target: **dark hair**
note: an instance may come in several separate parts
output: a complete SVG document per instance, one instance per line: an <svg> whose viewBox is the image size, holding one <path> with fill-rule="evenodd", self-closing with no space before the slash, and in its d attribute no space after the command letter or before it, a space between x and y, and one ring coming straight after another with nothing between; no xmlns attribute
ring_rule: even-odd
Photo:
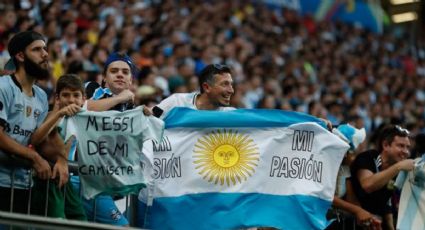
<svg viewBox="0 0 425 230"><path fill-rule="evenodd" d="M199 80L200 92L203 93L204 91L202 87L202 85L205 81L206 82L211 85L214 84L214 77L216 74L220 74L227 73L231 74L231 70L228 66L219 64L209 64L211 65L207 65L200 73L199 76Z"/></svg>
<svg viewBox="0 0 425 230"><path fill-rule="evenodd" d="M415 145L413 150L412 151L412 157L421 157L422 154L425 154L425 133L420 133L416 135L415 140Z"/></svg>
<svg viewBox="0 0 425 230"><path fill-rule="evenodd" d="M64 74L66 75L62 75L58 80L56 86L56 94L59 95L62 90L65 89L77 90L81 91L84 96L84 86L82 81L81 78L74 74Z"/></svg>
<svg viewBox="0 0 425 230"><path fill-rule="evenodd" d="M396 136L403 137L408 137L410 136L410 132L406 129L398 125L390 125L383 127L381 131L379 132L379 136L377 140L377 150L380 152L384 151L382 146L385 140L388 144L391 144Z"/></svg>
<svg viewBox="0 0 425 230"><path fill-rule="evenodd" d="M73 61L69 63L66 73L69 74L77 74L83 71L84 71L83 64L84 63L80 60L73 60Z"/></svg>
<svg viewBox="0 0 425 230"><path fill-rule="evenodd" d="M37 40L40 40L45 41L45 40L44 36L37 32L33 31L24 31L16 34L12 37L8 44L8 51L15 66L16 67L18 67L18 63L15 57L16 54L20 52L25 50L25 48L33 42Z"/></svg>

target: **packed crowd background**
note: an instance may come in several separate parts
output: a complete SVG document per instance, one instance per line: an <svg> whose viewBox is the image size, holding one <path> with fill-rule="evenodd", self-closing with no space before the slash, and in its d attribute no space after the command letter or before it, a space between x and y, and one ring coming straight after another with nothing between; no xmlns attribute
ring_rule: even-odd
<svg viewBox="0 0 425 230"><path fill-rule="evenodd" d="M120 1L116 0L100 1L76 1L4 1L0 7L1 67L9 58L6 47L8 40L16 32L32 29L44 34L48 39L48 49L55 79L65 73L77 73L86 81L95 79L100 80L102 68L108 54L114 51L129 53L139 70L135 75L134 87L139 103L153 105L174 92L188 92L196 90L198 86L196 74L208 63L223 63L232 67L235 87L232 106L245 108L270 108L301 111L330 120L335 125L350 121L358 127L365 127L369 133L384 123L399 123L416 133L424 130L425 74L425 51L423 43L409 44L405 35L397 38L390 33L380 35L371 33L359 26L330 21L316 22L309 15L301 16L289 9L269 9L264 4L254 1ZM39 82L52 95L54 82Z"/></svg>
<svg viewBox="0 0 425 230"><path fill-rule="evenodd" d="M139 69L134 74L132 89L137 96L136 103L153 106L173 93L198 91L198 75L205 66L216 63L231 66L235 92L231 105L238 108L259 108L292 110L306 113L328 120L335 126L348 122L359 128L365 127L369 138L373 140L373 133L384 124L398 124L409 129L413 136L425 131L425 44L422 40L409 43L408 35L396 36L392 33L374 34L359 26L329 21L317 22L309 15L302 16L290 9L271 8L258 1L207 1L203 0L125 1L114 0L70 1L27 0L23 1L3 1L0 5L0 75L11 73L5 64L11 58L7 50L9 38L21 31L35 30L47 37L47 46L53 75L51 80L37 82L47 93L53 106L56 80L65 73L75 73L85 81L102 81L103 68L109 54L119 52L128 54ZM368 148L362 145L357 152Z"/></svg>

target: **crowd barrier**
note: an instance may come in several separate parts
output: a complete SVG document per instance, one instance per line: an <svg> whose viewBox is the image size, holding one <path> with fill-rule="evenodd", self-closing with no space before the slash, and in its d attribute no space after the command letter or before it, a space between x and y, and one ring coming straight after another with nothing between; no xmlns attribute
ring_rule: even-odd
<svg viewBox="0 0 425 230"><path fill-rule="evenodd" d="M49 197L47 192L46 195L44 210L44 216L35 215L31 214L31 199L34 191L32 187L29 187L29 200L26 214L16 213L12 211L14 210L13 203L14 199L20 199L20 197L16 197L14 192L15 188L15 173L11 172L11 188L9 211L0 211L0 230L13 229L137 229L139 228L125 227L119 227L110 225L95 223L96 216L96 212L94 214L94 219L87 222L83 221L62 219L60 218L52 218L47 216L48 206L48 201ZM135 225L137 213L137 195L130 195L124 198L126 212L125 214L131 226ZM7 157L8 158L0 158L0 164L15 165L13 166L28 168L32 176L33 170L29 167L30 163L26 160ZM69 161L69 174L78 175L78 166L77 162ZM46 191L48 191L48 186L52 186L49 180L46 184ZM32 177L30 177L29 184L32 184ZM96 211L96 202L94 202L94 210ZM64 197L67 193L62 189Z"/></svg>
<svg viewBox="0 0 425 230"><path fill-rule="evenodd" d="M357 227L356 220L354 216L342 210L338 209L333 209L333 208L328 211L328 219L334 219L334 222L325 230L359 230L364 228L361 228Z"/></svg>
<svg viewBox="0 0 425 230"><path fill-rule="evenodd" d="M126 227L122 227L103 224L96 223L92 222L86 222L74 220L70 220L55 218L41 216L21 214L17 213L13 213L0 211L0 230L18 229L21 230L27 229L30 230L38 229L47 230L55 230L59 229L64 230L92 230L96 229L113 230L134 230L139 228Z"/></svg>

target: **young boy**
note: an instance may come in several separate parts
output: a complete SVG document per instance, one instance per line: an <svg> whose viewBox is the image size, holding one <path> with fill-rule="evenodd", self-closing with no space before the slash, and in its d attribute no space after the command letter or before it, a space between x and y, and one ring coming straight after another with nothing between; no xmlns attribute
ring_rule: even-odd
<svg viewBox="0 0 425 230"><path fill-rule="evenodd" d="M103 73L103 80L102 85L92 82L86 84L86 92L87 98L91 98L87 102L87 109L93 111L104 111L113 110L122 112L134 108L134 93L130 90L132 85L132 80L136 69L132 61L128 55L121 53L112 53L106 60ZM118 209L113 198L107 195L99 195L93 200L83 200L87 211L86 203L92 203L90 213L88 213L89 219L90 221L94 212L96 213L95 220L97 222L118 225L128 225L128 220L121 213ZM150 115L149 110L145 107L142 108L145 115ZM163 130L159 129L155 131L159 133ZM97 207L95 211L93 211L93 206Z"/></svg>
<svg viewBox="0 0 425 230"><path fill-rule="evenodd" d="M77 191L71 182L64 185L64 193L54 180L36 180L34 187L34 197L32 207L33 214L44 215L47 208L47 216L79 220L87 220L86 214ZM50 112L45 121L34 133L31 139L31 144L35 145L44 140L48 140L47 136L52 135L60 129L58 126L64 116L72 116L79 112L85 101L83 83L77 75L67 74L60 77L57 82L55 104L54 110ZM66 151L69 153L68 160L75 160L75 140L69 140L66 145ZM46 190L48 190L48 200L47 207L45 207L46 201ZM70 180L75 181L74 175Z"/></svg>
<svg viewBox="0 0 425 230"><path fill-rule="evenodd" d="M135 69L135 67L128 55L119 53L112 53L106 60L103 73L104 76L102 86L95 82L90 82L86 84L86 94L88 99L87 104L87 109L91 111L103 111L112 110L123 111L135 108L134 107L134 93L131 91L132 79Z"/></svg>
<svg viewBox="0 0 425 230"><path fill-rule="evenodd" d="M130 90L132 83L132 78L134 73L135 67L128 55L119 53L111 53L108 57L105 63L103 74L103 81L101 86L95 82L90 82L86 84L86 95L89 100L87 100L87 109L93 111L103 111L112 110L123 111L135 108L134 107L134 93ZM120 226L128 226L129 224L128 220L121 213L117 207L113 198L107 195L101 195L91 200L82 199L86 210L89 220L95 220L95 222L110 224Z"/></svg>

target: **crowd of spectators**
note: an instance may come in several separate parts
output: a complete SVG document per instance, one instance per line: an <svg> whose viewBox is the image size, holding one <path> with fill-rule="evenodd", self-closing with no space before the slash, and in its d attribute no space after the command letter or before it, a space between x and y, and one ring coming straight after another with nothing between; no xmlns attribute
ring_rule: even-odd
<svg viewBox="0 0 425 230"><path fill-rule="evenodd" d="M9 39L19 31L34 30L46 36L52 72L51 80L37 82L50 96L52 105L55 81L65 73L75 73L86 82L95 80L100 83L104 64L109 54L116 52L127 53L137 66L132 88L137 97L136 104L154 105L173 93L198 91L198 74L206 65L216 63L231 66L235 92L232 98L232 106L240 108L262 108L300 111L329 120L333 125L349 122L358 128L364 127L369 135L384 124L392 123L407 127L413 135L425 131L425 42L409 39L405 36L396 36L391 33L374 34L358 25L327 21L317 22L309 15L301 16L294 10L267 6L260 1L156 0L147 1L127 0L86 0L33 0L15 1L7 0L0 3L0 75L11 73L9 69L3 67L10 58L7 48Z"/></svg>
<svg viewBox="0 0 425 230"><path fill-rule="evenodd" d="M0 4L0 69L10 57L7 51L7 42L16 32L32 29L44 34L48 39L48 47L53 76L53 82L39 82L49 93L54 91L54 80L65 73L76 73L86 81L100 80L104 63L108 54L114 51L125 52L131 56L139 70L135 77L133 89L137 96L137 103L153 105L174 92L187 92L197 90L197 74L205 65L213 63L223 63L232 67L235 84L235 94L232 100L232 106L247 108L271 108L300 111L330 120L334 124L348 121L371 132L384 123L399 123L416 133L425 130L425 47L423 43L409 44L405 37L398 38L388 33L381 35L369 32L360 26L328 21L317 22L309 15L302 16L293 10L268 7L259 1L154 0L150 1L120 0L59 1L39 0L13 1L7 0Z"/></svg>

